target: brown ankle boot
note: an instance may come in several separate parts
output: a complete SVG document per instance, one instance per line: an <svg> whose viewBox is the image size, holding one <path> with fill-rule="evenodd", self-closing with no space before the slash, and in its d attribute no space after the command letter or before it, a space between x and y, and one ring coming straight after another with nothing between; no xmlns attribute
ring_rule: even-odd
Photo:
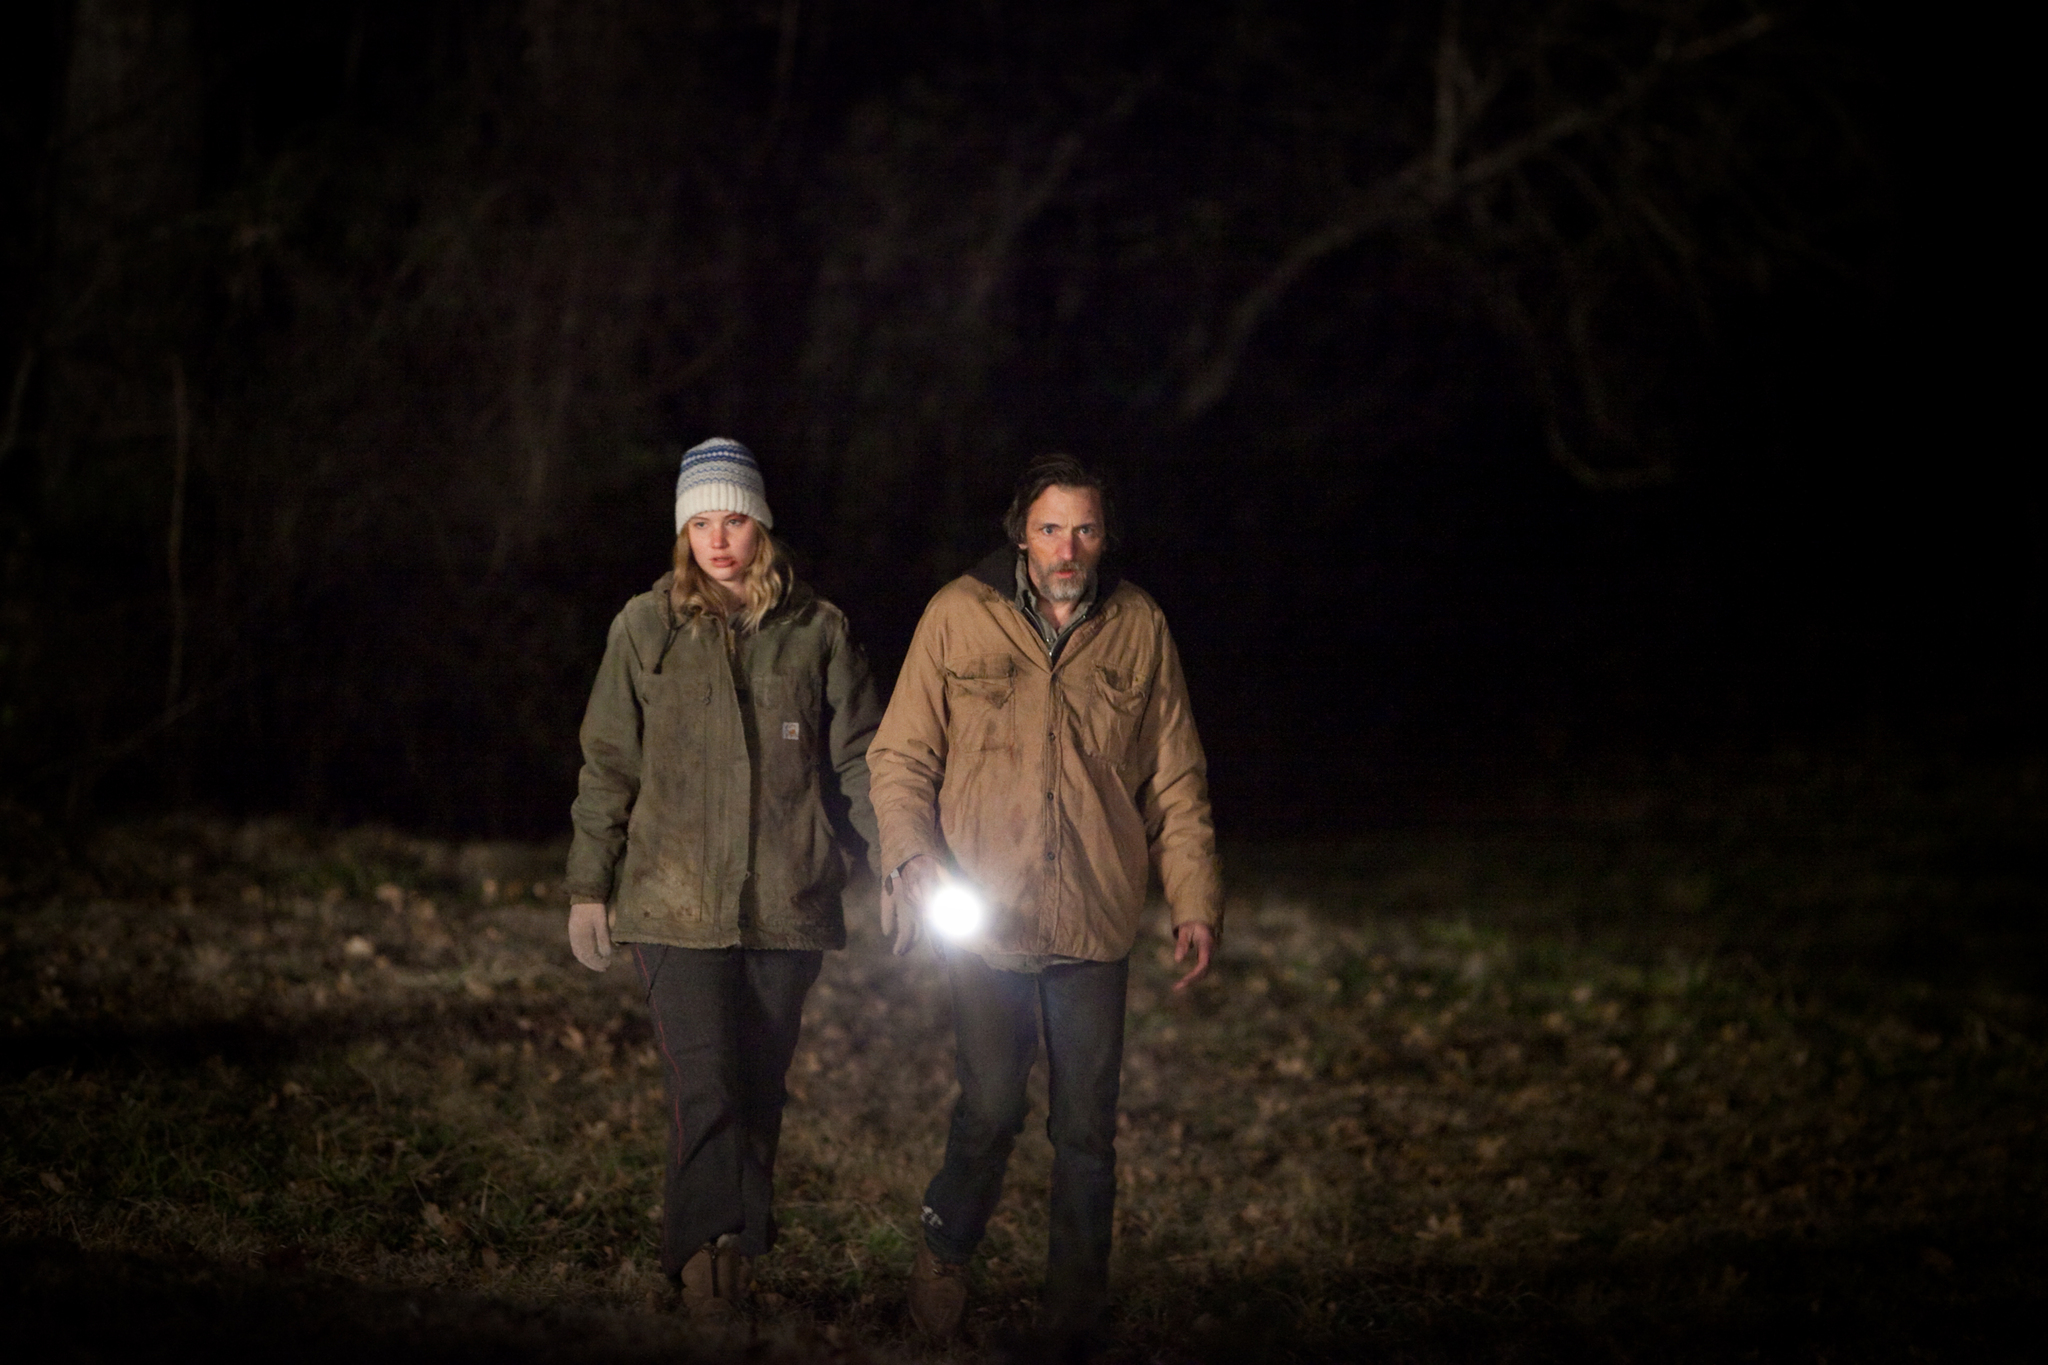
<svg viewBox="0 0 2048 1365"><path fill-rule="evenodd" d="M751 1273L750 1259L738 1253L735 1236L728 1234L694 1254L682 1268L680 1282L682 1307L691 1320L711 1324L731 1324L741 1320Z"/></svg>
<svg viewBox="0 0 2048 1365"><path fill-rule="evenodd" d="M943 1262L926 1246L920 1244L909 1286L909 1310L914 1323L927 1334L939 1340L948 1340L957 1334L964 1316L967 1294L966 1265Z"/></svg>

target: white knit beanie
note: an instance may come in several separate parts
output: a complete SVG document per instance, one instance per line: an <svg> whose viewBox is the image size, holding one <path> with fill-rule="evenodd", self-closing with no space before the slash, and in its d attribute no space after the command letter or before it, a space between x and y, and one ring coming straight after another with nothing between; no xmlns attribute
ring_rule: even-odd
<svg viewBox="0 0 2048 1365"><path fill-rule="evenodd" d="M765 528L773 528L773 519L765 495L765 480L750 450L730 438L714 437L689 449L683 456L676 490L675 525L678 535L691 517L709 511L739 512L750 516Z"/></svg>

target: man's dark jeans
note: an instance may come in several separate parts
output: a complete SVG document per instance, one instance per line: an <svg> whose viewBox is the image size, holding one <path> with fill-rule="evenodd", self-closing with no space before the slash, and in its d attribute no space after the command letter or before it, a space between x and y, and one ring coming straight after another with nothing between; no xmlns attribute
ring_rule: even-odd
<svg viewBox="0 0 2048 1365"><path fill-rule="evenodd" d="M956 1028L956 1068L961 1094L951 1121L944 1164L925 1192L923 1215L927 1245L942 1261L965 1262L979 1245L1001 1192L1007 1162L1027 1112L1026 1082L1032 1065L1042 1016L1050 1070L1047 1132L1054 1148L1046 1306L1053 1321L1085 1326L1098 1319L1106 1302L1115 1190L1115 1139L1128 961L1058 965L1035 975L993 969L972 952L945 952Z"/></svg>
<svg viewBox="0 0 2048 1365"><path fill-rule="evenodd" d="M723 949L698 950L632 942L629 946L647 992L668 1099L669 1139L664 1186L661 1269L673 1276L698 1249L727 1233L736 1234L740 1255L761 1256L773 1246L772 1179L786 1094L783 1081L797 1045L803 1001L822 968L821 951Z"/></svg>

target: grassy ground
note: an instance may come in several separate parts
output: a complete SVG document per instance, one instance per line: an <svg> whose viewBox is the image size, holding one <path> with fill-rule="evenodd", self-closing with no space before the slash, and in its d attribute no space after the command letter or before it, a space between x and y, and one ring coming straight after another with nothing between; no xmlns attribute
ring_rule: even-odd
<svg viewBox="0 0 2048 1365"><path fill-rule="evenodd" d="M1458 811L1344 842L1233 849L1228 944L1215 981L1181 998L1155 938L1136 954L1120 1143L1116 1360L2020 1359L2008 1336L2047 1295L2048 962L2042 793L2020 781L1908 786L1841 774ZM660 1142L659 1074L628 972L590 975L568 959L546 851L437 845L384 833L166 822L117 829L69 852L17 827L0 944L0 1298L29 1357L100 1355L172 1344L329 1357L677 1359L718 1354L675 1321L652 1267ZM937 1160L951 1089L947 1018L933 961L887 957L864 915L810 997L779 1172L784 1242L759 1268L766 1357L913 1360L1027 1356L1050 1150L1029 1128L982 1260L965 1342L936 1353L911 1334L900 1303L919 1191Z"/></svg>

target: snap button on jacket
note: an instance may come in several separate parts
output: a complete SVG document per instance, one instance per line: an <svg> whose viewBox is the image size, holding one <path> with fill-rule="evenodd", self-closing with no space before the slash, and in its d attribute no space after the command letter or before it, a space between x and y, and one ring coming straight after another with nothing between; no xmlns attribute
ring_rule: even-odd
<svg viewBox="0 0 2048 1365"><path fill-rule="evenodd" d="M565 887L572 901L603 901L613 908L613 938L694 948L838 949L846 942L840 894L848 878L848 846L860 846L873 865L878 842L865 755L881 710L865 658L852 642L843 613L799 582L755 630L735 638L715 619L693 629L671 609L668 575L631 600L613 622L580 732L584 761L572 814L573 833Z"/></svg>

